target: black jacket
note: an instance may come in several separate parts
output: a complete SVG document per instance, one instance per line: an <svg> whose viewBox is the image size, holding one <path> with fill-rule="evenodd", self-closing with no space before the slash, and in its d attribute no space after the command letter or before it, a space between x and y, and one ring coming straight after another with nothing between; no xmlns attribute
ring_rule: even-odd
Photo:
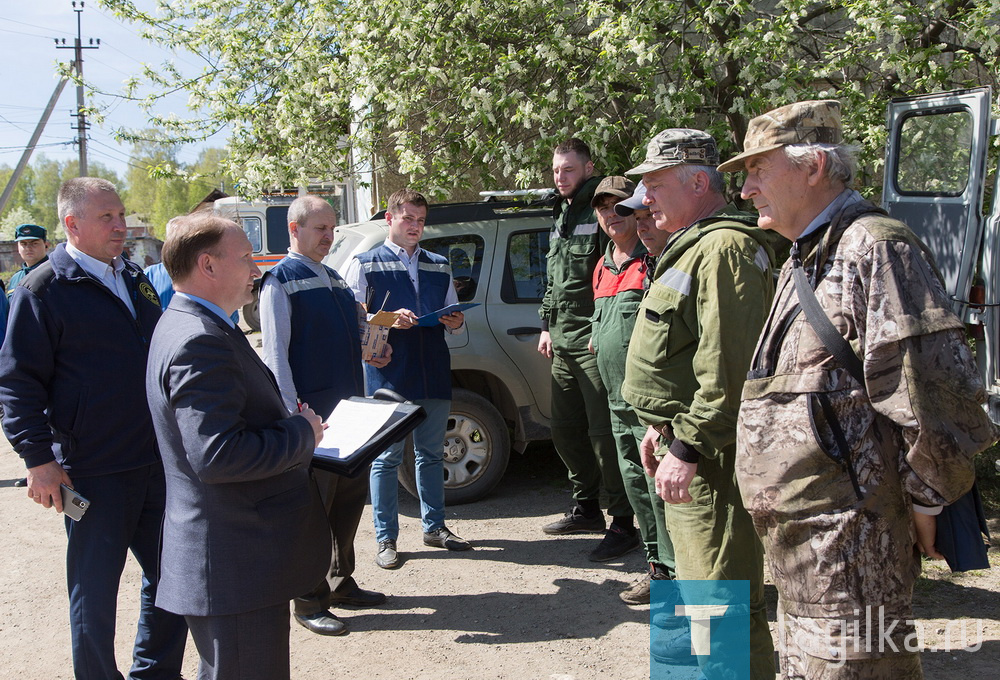
<svg viewBox="0 0 1000 680"><path fill-rule="evenodd" d="M135 469L159 461L145 392L145 370L149 341L161 313L158 300L142 270L128 260L123 274L137 315L134 320L126 305L100 282L90 276L71 258L62 243L51 254L48 261L30 273L16 289L12 298L7 336L0 353L0 396L4 432L29 469L56 460L73 476L91 476Z"/></svg>

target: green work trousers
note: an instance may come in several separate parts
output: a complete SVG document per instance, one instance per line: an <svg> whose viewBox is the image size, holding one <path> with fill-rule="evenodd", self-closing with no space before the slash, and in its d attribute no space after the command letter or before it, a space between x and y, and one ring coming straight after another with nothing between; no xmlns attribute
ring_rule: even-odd
<svg viewBox="0 0 1000 680"><path fill-rule="evenodd" d="M746 580L750 582L750 622L748 634L751 677L757 680L773 680L775 676L773 643L767 622L763 583L763 548L750 517L742 503L734 472L735 451L724 451L719 459L702 457L689 489L693 501L682 504L666 504L666 524L675 549L677 579L683 580ZM708 677L718 677L708 668L702 668ZM705 663L710 663L711 656L698 658Z"/></svg>
<svg viewBox="0 0 1000 680"><path fill-rule="evenodd" d="M644 543L647 561L665 567L672 576L675 572L675 557L673 544L665 523L664 502L656 495L654 478L646 475L641 462L639 446L647 428L641 424L633 410L621 399L619 393L619 402L611 401L611 424L618 451L618 461L627 496L634 511L641 536ZM612 390L608 391L611 399Z"/></svg>
<svg viewBox="0 0 1000 680"><path fill-rule="evenodd" d="M582 354L554 353L552 363L552 402L551 435L556 451L567 468L575 501L598 500L602 481L608 494L608 512L612 517L631 516L633 512L624 488L615 441L612 437L607 393L602 382L595 357L590 352Z"/></svg>

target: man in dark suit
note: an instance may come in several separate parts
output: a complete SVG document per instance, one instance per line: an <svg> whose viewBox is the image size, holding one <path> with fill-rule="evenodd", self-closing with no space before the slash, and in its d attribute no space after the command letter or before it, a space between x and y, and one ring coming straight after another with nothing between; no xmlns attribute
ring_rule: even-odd
<svg viewBox="0 0 1000 680"><path fill-rule="evenodd" d="M74 675L79 680L120 680L114 646L118 593L122 571L130 550L143 569L141 603L130 680L175 680L180 674L186 637L184 620L155 607L159 535L164 506L164 477L145 395L145 370L149 339L161 314L157 296L138 266L121 257L126 235L125 208L114 186L101 178L86 177L67 180L58 191L58 211L68 239L54 250L49 259L27 274L13 292L9 331L0 353L0 396L4 432L27 467L27 496L44 507L63 511L60 484L75 488L91 505L80 521L64 520L67 535L66 566ZM54 625L47 612L39 612L40 626Z"/></svg>
<svg viewBox="0 0 1000 680"><path fill-rule="evenodd" d="M309 470L312 453L323 433L320 418L305 404L300 412L289 416L273 376L228 317L251 299L254 280L260 277L248 239L236 223L210 215L182 217L164 245L162 257L177 292L153 335L147 372L147 393L167 478L167 506L164 525L158 607L185 616L201 658L199 680L279 680L289 678L288 601L315 586L324 576L331 552L330 534L317 487Z"/></svg>

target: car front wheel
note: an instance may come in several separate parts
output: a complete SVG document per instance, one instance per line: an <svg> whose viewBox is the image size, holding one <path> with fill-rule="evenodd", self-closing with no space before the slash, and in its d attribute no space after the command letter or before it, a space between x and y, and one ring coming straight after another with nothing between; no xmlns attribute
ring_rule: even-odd
<svg viewBox="0 0 1000 680"><path fill-rule="evenodd" d="M506 424L497 409L485 398L469 390L455 388L444 443L445 505L454 505L473 502L482 498L494 489L504 475L510 457L510 437ZM416 477L412 447L409 441L404 459L399 469L399 481L410 494L417 498Z"/></svg>

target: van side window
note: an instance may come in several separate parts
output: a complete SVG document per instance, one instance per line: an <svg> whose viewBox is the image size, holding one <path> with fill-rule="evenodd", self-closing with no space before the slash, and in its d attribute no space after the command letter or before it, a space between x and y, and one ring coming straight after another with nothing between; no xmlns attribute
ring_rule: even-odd
<svg viewBox="0 0 1000 680"><path fill-rule="evenodd" d="M474 300L478 287L484 250L484 241L479 235L461 235L457 236L438 238L430 238L421 241L420 247L448 258L450 265L459 302L466 302Z"/></svg>
<svg viewBox="0 0 1000 680"><path fill-rule="evenodd" d="M501 295L503 301L509 303L539 303L543 299L547 283L546 258L549 248L549 229L513 233L509 239Z"/></svg>
<svg viewBox="0 0 1000 680"><path fill-rule="evenodd" d="M241 217L242 226L252 246L253 252L258 253L262 251L262 245L261 220L257 217Z"/></svg>
<svg viewBox="0 0 1000 680"><path fill-rule="evenodd" d="M898 192L905 195L925 195L958 196L964 193L969 181L970 159L974 129L974 118L966 109L947 112L935 112L929 115L914 114L904 119L899 131L899 157L895 181Z"/></svg>

